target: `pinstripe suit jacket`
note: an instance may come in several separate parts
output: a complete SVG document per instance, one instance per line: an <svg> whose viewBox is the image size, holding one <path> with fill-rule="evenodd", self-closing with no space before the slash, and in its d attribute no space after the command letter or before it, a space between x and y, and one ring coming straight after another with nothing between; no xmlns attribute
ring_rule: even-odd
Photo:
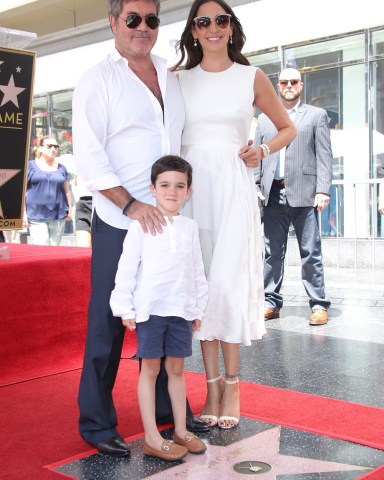
<svg viewBox="0 0 384 480"><path fill-rule="evenodd" d="M289 205L293 207L305 207L313 205L316 193L329 194L332 180L332 154L327 112L324 109L300 103L297 110L294 121L297 131L296 137L286 148L284 172L285 182L285 192ZM255 172L257 188L261 190L265 198L265 205L267 205L271 187L279 159L279 151L263 159L260 165ZM258 124L255 135L254 146L267 142L274 137L277 131L274 125L265 114L261 114L258 119Z"/></svg>

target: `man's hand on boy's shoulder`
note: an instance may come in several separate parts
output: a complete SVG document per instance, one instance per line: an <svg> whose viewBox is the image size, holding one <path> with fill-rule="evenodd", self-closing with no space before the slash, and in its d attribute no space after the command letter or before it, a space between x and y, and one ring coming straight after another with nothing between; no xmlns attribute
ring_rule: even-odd
<svg viewBox="0 0 384 480"><path fill-rule="evenodd" d="M200 330L201 326L201 320L197 319L196 319L192 321L192 331L196 331Z"/></svg>
<svg viewBox="0 0 384 480"><path fill-rule="evenodd" d="M166 224L164 217L159 210L155 207L149 204L144 203L137 200L132 204L127 214L130 218L134 220L138 220L145 234L149 232L153 235L156 235L158 233L162 233L163 229L162 226L165 226Z"/></svg>

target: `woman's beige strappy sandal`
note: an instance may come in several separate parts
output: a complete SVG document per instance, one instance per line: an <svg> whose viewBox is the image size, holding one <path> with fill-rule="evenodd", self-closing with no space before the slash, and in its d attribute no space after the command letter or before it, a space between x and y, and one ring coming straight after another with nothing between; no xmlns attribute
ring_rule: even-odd
<svg viewBox="0 0 384 480"><path fill-rule="evenodd" d="M212 427L218 424L218 416L211 414L201 414L200 417L200 419L207 423ZM223 381L221 375L220 375L217 377L212 379L206 380L207 384L211 384L220 380Z"/></svg>
<svg viewBox="0 0 384 480"><path fill-rule="evenodd" d="M240 418L232 416L222 415L220 415L217 422L220 429L231 429L237 427L239 422ZM231 380L225 379L224 382L225 384L230 385L238 384L238 378L235 379L237 380ZM233 423L231 425L227 425L224 423L228 421Z"/></svg>

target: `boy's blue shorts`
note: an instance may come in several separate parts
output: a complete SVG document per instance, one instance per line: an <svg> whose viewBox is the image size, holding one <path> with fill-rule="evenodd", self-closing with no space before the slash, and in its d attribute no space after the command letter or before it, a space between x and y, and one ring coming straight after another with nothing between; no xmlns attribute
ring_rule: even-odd
<svg viewBox="0 0 384 480"><path fill-rule="evenodd" d="M164 317L155 315L151 315L148 320L144 322L140 322L136 324L136 331L138 346L137 357L150 359L159 358L166 356L184 358L192 355L192 322L176 316L170 316Z"/></svg>

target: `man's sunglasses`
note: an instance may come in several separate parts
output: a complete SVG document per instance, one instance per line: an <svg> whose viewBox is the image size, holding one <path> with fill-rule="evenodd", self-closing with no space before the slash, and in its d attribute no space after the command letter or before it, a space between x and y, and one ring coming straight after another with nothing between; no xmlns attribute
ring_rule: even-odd
<svg viewBox="0 0 384 480"><path fill-rule="evenodd" d="M59 149L59 145L55 144L47 144L43 146L48 149L52 149L53 148L57 150Z"/></svg>
<svg viewBox="0 0 384 480"><path fill-rule="evenodd" d="M223 29L227 28L230 23L231 19L231 15L229 14L219 14L214 17L214 19L211 18L206 16L202 16L194 18L193 23L200 29L206 29L211 25L213 20L214 20L216 26L222 29Z"/></svg>
<svg viewBox="0 0 384 480"><path fill-rule="evenodd" d="M133 29L138 27L142 22L144 20L147 26L152 30L156 30L159 26L160 25L160 21L159 17L153 14L151 14L145 17L144 18L139 15L134 13L135 14L133 14L128 15L125 20L123 17L118 17L123 19L126 23L126 25L129 29Z"/></svg>
<svg viewBox="0 0 384 480"><path fill-rule="evenodd" d="M292 85L290 86L294 86L300 83L300 80L296 79L291 79L293 80L280 80L279 83L282 86L287 86L289 82Z"/></svg>

